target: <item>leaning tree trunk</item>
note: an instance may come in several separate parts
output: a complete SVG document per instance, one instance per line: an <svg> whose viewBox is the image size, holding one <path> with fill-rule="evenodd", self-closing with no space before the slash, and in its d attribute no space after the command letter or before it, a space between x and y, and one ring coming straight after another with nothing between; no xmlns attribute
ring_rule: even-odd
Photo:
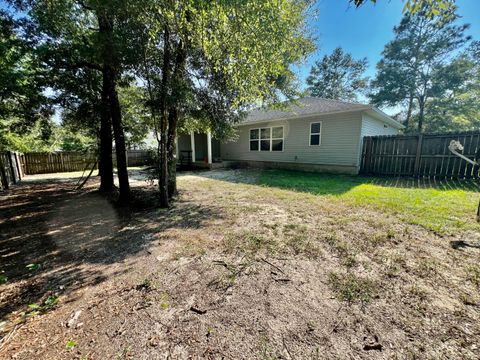
<svg viewBox="0 0 480 360"><path fill-rule="evenodd" d="M100 192L112 192L114 185L113 173L112 144L112 132L110 111L107 90L108 92L106 78L104 75L103 78L101 96L101 114L100 137L99 171L100 179Z"/></svg>
<svg viewBox="0 0 480 360"><path fill-rule="evenodd" d="M113 46L113 19L104 13L97 14L99 26L99 33L103 42L102 54L103 64L103 72L104 80L106 84L109 107L113 130L114 135L120 193L119 200L122 204L128 202L130 194L130 190L128 177L126 153L125 139L123 130L121 109L116 88L115 54Z"/></svg>

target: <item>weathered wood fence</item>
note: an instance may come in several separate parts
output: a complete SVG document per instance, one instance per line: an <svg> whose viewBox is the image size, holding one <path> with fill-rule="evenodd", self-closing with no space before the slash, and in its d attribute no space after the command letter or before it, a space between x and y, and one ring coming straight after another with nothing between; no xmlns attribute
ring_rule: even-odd
<svg viewBox="0 0 480 360"><path fill-rule="evenodd" d="M21 155L15 152L5 152L0 154L0 190L9 189L10 185L15 184L20 181L23 176L22 168L20 160Z"/></svg>
<svg viewBox="0 0 480 360"><path fill-rule="evenodd" d="M364 137L360 172L363 174L393 176L433 177L438 178L480 178L479 167L471 164L451 153L448 148L451 140L458 140L464 147L463 155L473 159L480 156L480 132L467 132L469 133L431 134Z"/></svg>
<svg viewBox="0 0 480 360"><path fill-rule="evenodd" d="M82 171L93 166L96 160L96 155L92 153L72 152L58 152L54 153L26 153L21 156L24 173L28 175L39 174L65 172L78 171Z"/></svg>
<svg viewBox="0 0 480 360"><path fill-rule="evenodd" d="M25 174L29 175L51 173L64 172L81 171L92 168L96 161L96 155L93 153L71 152L57 152L53 153L28 153L21 155L21 163ZM128 166L141 166L149 164L152 162L152 158L151 153L145 150L127 150L127 162ZM111 154L115 164L116 166L116 158L115 154Z"/></svg>

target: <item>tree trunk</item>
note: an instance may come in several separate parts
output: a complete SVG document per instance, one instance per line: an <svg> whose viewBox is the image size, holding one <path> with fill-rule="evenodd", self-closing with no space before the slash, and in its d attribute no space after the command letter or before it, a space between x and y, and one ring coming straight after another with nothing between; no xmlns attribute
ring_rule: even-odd
<svg viewBox="0 0 480 360"><path fill-rule="evenodd" d="M108 84L108 93L112 123L115 142L115 146L117 162L117 171L118 175L120 192L119 197L119 201L122 203L127 203L130 196L130 191L127 166L126 149L125 139L122 121L121 109L116 88L115 76L111 68L107 67L106 71Z"/></svg>
<svg viewBox="0 0 480 360"><path fill-rule="evenodd" d="M169 79L171 63L170 45L170 36L168 26L166 24L164 31L164 47L162 73L162 85L159 103L160 113L160 138L159 171L159 185L160 205L163 209L169 206L168 186L168 167L167 144L167 139L168 111L166 102L167 92L169 85Z"/></svg>
<svg viewBox="0 0 480 360"><path fill-rule="evenodd" d="M122 117L120 105L116 88L115 53L113 46L113 19L107 14L99 11L97 15L99 26L99 32L100 36L103 41L102 53L101 54L103 62L103 75L105 84L114 136L117 162L117 169L120 189L119 200L122 203L128 203L130 192L127 167L126 150L124 133L122 123Z"/></svg>
<svg viewBox="0 0 480 360"><path fill-rule="evenodd" d="M420 96L418 100L419 104L419 115L418 128L418 132L421 133L423 129L424 116L425 104L425 98L424 96Z"/></svg>
<svg viewBox="0 0 480 360"><path fill-rule="evenodd" d="M168 194L169 198L173 197L177 193L176 178L176 163L177 165L176 156L176 142L178 114L178 110L175 108L171 108L169 111L168 134L167 144L168 164Z"/></svg>
<svg viewBox="0 0 480 360"><path fill-rule="evenodd" d="M101 98L101 114L100 137L99 171L100 179L100 192L111 192L114 186L113 171L113 164L112 153L113 149L112 144L112 136L111 119L107 91L106 77L103 75Z"/></svg>
<svg viewBox="0 0 480 360"><path fill-rule="evenodd" d="M184 80L184 76L186 60L186 51L185 44L181 39L177 45L175 60L175 65L172 77L172 82L175 86L172 92L172 99L173 105L169 108L168 139L167 147L168 153L168 169L169 173L168 190L169 198L175 195L177 191L176 182L176 146L177 126L179 114L179 103L180 105L182 93L178 90Z"/></svg>
<svg viewBox="0 0 480 360"><path fill-rule="evenodd" d="M409 97L408 107L406 119L404 124L405 128L405 132L408 132L409 130L410 121L413 109L413 103L414 97L412 93Z"/></svg>

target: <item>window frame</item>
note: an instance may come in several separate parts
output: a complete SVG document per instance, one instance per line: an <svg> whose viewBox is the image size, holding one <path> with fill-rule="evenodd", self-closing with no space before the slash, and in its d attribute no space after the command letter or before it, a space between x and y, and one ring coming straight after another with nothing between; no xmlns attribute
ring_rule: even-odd
<svg viewBox="0 0 480 360"><path fill-rule="evenodd" d="M321 146L322 142L322 137L323 123L324 122L320 121L309 122L309 146L317 147ZM312 124L320 124L320 129L318 133L312 133ZM313 135L318 135L319 137L319 143L317 144L312 144L311 141L311 136Z"/></svg>
<svg viewBox="0 0 480 360"><path fill-rule="evenodd" d="M249 152L284 152L285 135L284 130L285 126L283 125L279 125L277 126L271 126L255 128L250 128L249 131L249 137L248 148ZM272 144L273 140L281 140L282 142L282 150L277 150L273 151L272 148ZM273 138L273 128L282 128L282 138ZM263 129L270 129L269 133L270 135L268 139L267 139L261 139L261 130ZM269 140L270 146L269 150L261 150L261 141L263 140L264 141ZM252 141L256 141L258 144L258 150L251 150L250 145ZM258 139L251 139L251 132L257 130L258 130Z"/></svg>

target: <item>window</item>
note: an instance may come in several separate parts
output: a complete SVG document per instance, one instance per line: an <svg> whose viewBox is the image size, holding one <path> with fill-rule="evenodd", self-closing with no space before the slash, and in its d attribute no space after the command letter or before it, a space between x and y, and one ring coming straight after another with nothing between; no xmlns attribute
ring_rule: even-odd
<svg viewBox="0 0 480 360"><path fill-rule="evenodd" d="M320 122L310 123L310 146L319 146L321 143L321 131L322 123Z"/></svg>
<svg viewBox="0 0 480 360"><path fill-rule="evenodd" d="M277 127L272 127L256 129L250 129L249 146L250 151L283 151L283 143L284 139L283 126Z"/></svg>
<svg viewBox="0 0 480 360"><path fill-rule="evenodd" d="M251 129L250 132L250 151L258 151L259 149L259 129Z"/></svg>
<svg viewBox="0 0 480 360"><path fill-rule="evenodd" d="M260 129L260 150L263 151L270 151L270 146L271 132L271 128L264 128Z"/></svg>
<svg viewBox="0 0 480 360"><path fill-rule="evenodd" d="M283 127L273 127L272 130L272 143L271 148L272 146L272 151L283 151Z"/></svg>

